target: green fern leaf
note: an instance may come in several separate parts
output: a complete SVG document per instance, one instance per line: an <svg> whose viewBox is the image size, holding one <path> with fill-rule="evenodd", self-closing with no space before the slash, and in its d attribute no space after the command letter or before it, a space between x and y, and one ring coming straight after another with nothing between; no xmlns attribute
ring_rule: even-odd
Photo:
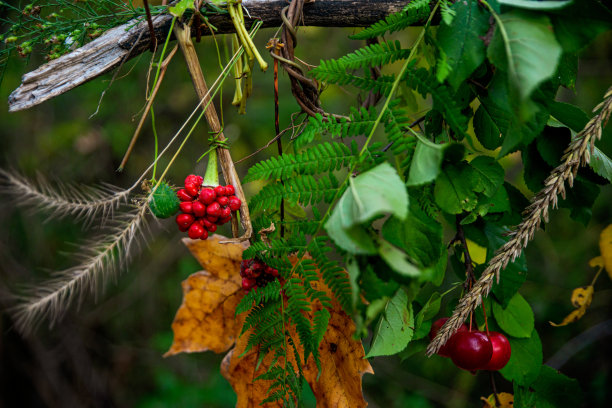
<svg viewBox="0 0 612 408"><path fill-rule="evenodd" d="M398 40L386 42L375 43L359 49L338 59L322 60L319 66L310 71L310 74L317 77L324 72L332 72L336 73L339 69L345 70L352 70L362 68L366 69L371 67L388 64L408 57L410 53L410 49L402 49L400 42Z"/></svg>
<svg viewBox="0 0 612 408"><path fill-rule="evenodd" d="M280 294L281 286L279 280L274 280L263 287L259 287L251 291L244 296L236 308L235 314L236 316L250 310L254 305L258 305L265 302L272 302L280 299Z"/></svg>
<svg viewBox="0 0 612 408"><path fill-rule="evenodd" d="M344 166L349 166L352 160L353 155L349 148L341 143L334 142L318 144L298 154L287 154L277 157L272 157L269 159L258 163L249 169L244 181L246 183L256 180L279 179L288 179L296 175L314 174L338 170Z"/></svg>
<svg viewBox="0 0 612 408"><path fill-rule="evenodd" d="M411 2L400 12L392 14L360 32L350 37L352 39L361 40L378 37L383 35L387 32L393 32L401 30L416 23L421 22L427 18L430 12L429 4L429 0L415 0Z"/></svg>
<svg viewBox="0 0 612 408"><path fill-rule="evenodd" d="M320 270L324 281L330 289L345 311L351 311L352 307L352 295L350 283L348 275L344 269L339 266L337 262L331 260L327 257L326 253L330 251L333 244L327 236L321 236L312 239L308 247L309 252Z"/></svg>

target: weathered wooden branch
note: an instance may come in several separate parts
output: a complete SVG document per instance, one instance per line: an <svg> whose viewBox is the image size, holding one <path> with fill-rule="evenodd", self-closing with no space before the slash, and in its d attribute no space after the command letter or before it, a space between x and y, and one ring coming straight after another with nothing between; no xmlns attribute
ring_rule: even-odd
<svg viewBox="0 0 612 408"><path fill-rule="evenodd" d="M82 47L70 53L50 62L23 76L22 83L9 97L9 111L13 112L29 108L70 90L116 68L123 61L149 50L150 40L147 23L132 21L108 31L98 38ZM341 27L360 27L367 26L383 18L389 14L400 11L406 4L407 0L317 0L304 6L304 26ZM245 15L247 25L261 19L264 27L276 27L282 24L280 12L288 3L284 0L243 0L243 4L249 15ZM153 18L155 33L159 44L166 40L172 18L168 13ZM218 29L218 33L226 33L233 32L233 26L228 15L215 15L209 17L210 23Z"/></svg>

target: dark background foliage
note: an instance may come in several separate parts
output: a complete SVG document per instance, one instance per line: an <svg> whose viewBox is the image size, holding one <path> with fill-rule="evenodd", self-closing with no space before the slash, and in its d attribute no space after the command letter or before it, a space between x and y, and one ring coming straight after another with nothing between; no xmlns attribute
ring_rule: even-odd
<svg viewBox="0 0 612 408"><path fill-rule="evenodd" d="M145 407L190 406L231 407L236 399L230 386L219 374L220 357L209 353L161 358L173 340L170 325L181 300L180 282L199 267L182 245L172 221L151 221L147 242L134 250L132 263L95 298L87 298L79 308L72 307L61 322L50 328L44 326L26 338L16 332L8 309L15 301L13 295L25 284L40 284L53 271L70 266L84 238L95 234L97 226L87 230L70 219L48 221L46 215L18 208L3 194L0 209L0 406L47 407ZM124 173L115 172L131 136L144 103L146 73L151 53L128 62L101 102L99 114L87 119L96 110L101 92L109 86L110 74L28 111L8 114L6 102L10 92L19 84L20 76L43 62L35 57L27 62L11 60L0 89L0 167L17 169L33 177L38 172L51 179L87 184L106 182L127 188L153 158L153 140L149 121ZM572 310L569 299L572 288L590 283L594 273L587 261L598 254L598 233L611 222L612 188L606 185L594 206L591 221L586 226L571 219L568 210L554 210L551 221L526 250L530 274L521 292L535 310L537 330L542 338L545 361L566 357L561 368L566 375L578 379L585 393L585 407L605 406L610 397L612 351L609 346L612 285L604 275L597 281L593 303L583 320L566 327L552 328L547 321L559 321ZM491 394L489 379L484 373L475 376L457 369L450 361L438 357L428 358L422 352L403 361L396 357L372 359L376 376L364 376L366 400L373 406L402 407L473 406L480 396ZM234 159L241 159L265 144L274 134L272 73L255 73L255 88L245 116L238 116L230 104L232 88L228 85L222 101L226 135L230 138ZM557 98L574 103L589 112L612 83L612 36L607 32L583 51L575 90L562 92ZM155 104L160 143L164 144L178 128L195 104L194 92L181 56L177 53ZM341 56L363 43L346 39L354 30L321 28L309 28L301 30L297 56L314 64L321 59ZM178 184L192 171L202 171L203 164L194 164L206 147L207 129L202 125L168 178ZM329 89L322 94L326 111L343 112L357 101L352 89ZM219 69L212 39L206 38L198 47L206 76L212 80ZM289 93L287 76L281 76L281 129L290 124L290 114L299 109ZM612 131L608 128L598 146L612 156ZM245 174L249 166L267 155L265 151L237 165L239 173ZM513 182L521 178L522 164L517 158L509 160L506 166L515 168ZM275 30L263 30L257 37L261 49ZM569 342L589 330L596 335L568 347ZM511 391L512 386L497 376L497 389ZM256 193L256 182L246 186L247 196Z"/></svg>

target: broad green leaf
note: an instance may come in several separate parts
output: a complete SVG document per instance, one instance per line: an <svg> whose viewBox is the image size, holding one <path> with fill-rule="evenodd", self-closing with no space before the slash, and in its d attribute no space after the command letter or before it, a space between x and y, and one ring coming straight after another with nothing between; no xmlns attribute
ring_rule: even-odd
<svg viewBox="0 0 612 408"><path fill-rule="evenodd" d="M511 357L507 365L499 371L502 376L509 381L513 381L522 386L529 386L537 379L541 370L543 358L542 351L542 345L539 337L537 333L534 329L529 338L516 338L510 337L509 339L511 346Z"/></svg>
<svg viewBox="0 0 612 408"><path fill-rule="evenodd" d="M544 1L534 0L497 0L498 3L505 6L510 6L518 8L530 9L535 10L556 10L564 8L568 6L574 2L571 0L556 1L548 0Z"/></svg>
<svg viewBox="0 0 612 408"><path fill-rule="evenodd" d="M420 282L430 282L436 286L440 286L444 279L447 266L447 259L448 255L447 251L443 251L436 264L427 268L421 269L421 275L418 280Z"/></svg>
<svg viewBox="0 0 612 408"><path fill-rule="evenodd" d="M435 201L441 209L450 214L459 214L464 211L472 211L476 206L478 200L473 188L479 181L479 177L475 170L465 162L455 164L446 164L437 179L434 190Z"/></svg>
<svg viewBox="0 0 612 408"><path fill-rule="evenodd" d="M406 253L384 240L380 240L379 245L379 255L394 271L403 276L408 277L418 277L421 273L420 269L409 260Z"/></svg>
<svg viewBox="0 0 612 408"><path fill-rule="evenodd" d="M568 103L553 101L550 105L550 114L556 119L574 131L578 133L585 127L589 120L589 118L585 112L578 107Z"/></svg>
<svg viewBox="0 0 612 408"><path fill-rule="evenodd" d="M568 7L551 15L551 19L555 35L558 41L566 52L575 52L580 50L590 43L596 36L612 28L612 13L606 3L596 0L580 0Z"/></svg>
<svg viewBox="0 0 612 408"><path fill-rule="evenodd" d="M505 171L501 166L494 158L486 156L478 156L470 162L470 166L475 169L476 173L479 177L478 188L476 191L483 192L488 197L492 197L502 184L504 180Z"/></svg>
<svg viewBox="0 0 612 408"><path fill-rule="evenodd" d="M515 406L525 408L571 408L578 407L583 405L583 397L581 388L577 380L570 378L548 366L543 365L539 376L535 382L528 387L514 384Z"/></svg>
<svg viewBox="0 0 612 408"><path fill-rule="evenodd" d="M376 253L374 245L367 231L359 226L370 221L375 217L389 213L401 219L405 219L408 212L408 197L405 185L391 165L386 162L354 178L349 180L349 186L338 202L325 226L330 237L342 248L352 253L367 254Z"/></svg>
<svg viewBox="0 0 612 408"><path fill-rule="evenodd" d="M551 22L546 15L520 10L513 10L499 16L498 24L488 49L487 55L490 61L500 69L506 71L512 88L517 91L521 100L526 100L533 92L539 84L552 77L555 72L562 50L551 29Z"/></svg>
<svg viewBox="0 0 612 408"><path fill-rule="evenodd" d="M444 155L444 151L449 144L438 145L431 143L426 144L421 141L418 141L410 167L408 178L407 185L412 186L425 184L435 180L440 172L440 167L442 163Z"/></svg>
<svg viewBox="0 0 612 408"><path fill-rule="evenodd" d="M490 110L495 108L482 103L474 114L473 122L474 132L480 143L487 149L494 150L503 144L503 136L496 119L490 111Z"/></svg>
<svg viewBox="0 0 612 408"><path fill-rule="evenodd" d="M174 16L178 18L181 18L186 11L189 10L193 10L194 8L194 4L193 0L180 0L178 3L173 6L169 7L169 12Z"/></svg>
<svg viewBox="0 0 612 408"><path fill-rule="evenodd" d="M382 236L393 245L405 251L408 255L418 266L422 268L432 266L437 262L444 248L444 244L442 240L442 225L435 220L429 217L416 205L411 205L408 217L403 221L395 217L390 217L383 226L382 231Z"/></svg>
<svg viewBox="0 0 612 408"><path fill-rule="evenodd" d="M589 164L593 171L602 177L603 177L612 183L612 160L599 149L594 146L594 150L591 156L591 159Z"/></svg>
<svg viewBox="0 0 612 408"><path fill-rule="evenodd" d="M442 23L437 32L438 46L445 56L445 63L450 70L445 77L455 90L464 82L485 59L485 45L482 38L489 29L489 14L484 7L480 7L476 0L455 2L450 8L456 13L450 24Z"/></svg>
<svg viewBox="0 0 612 408"><path fill-rule="evenodd" d="M511 336L521 338L526 338L530 337L534 327L534 315L530 305L518 292L510 300L508 304L505 308L497 302L493 302L492 308L495 319L501 329Z"/></svg>
<svg viewBox="0 0 612 408"><path fill-rule="evenodd" d="M399 289L392 299L387 302L384 312L379 321L372 342L372 346L365 358L384 355L392 355L400 352L406 347L412 338L414 331L414 317L411 304L408 304L408 298L403 289Z"/></svg>
<svg viewBox="0 0 612 408"><path fill-rule="evenodd" d="M415 320L415 330L414 339L419 339L427 336L430 330L432 322L433 317L435 317L439 311L441 304L441 297L438 292L434 292L429 299L425 304L421 310L417 314Z"/></svg>

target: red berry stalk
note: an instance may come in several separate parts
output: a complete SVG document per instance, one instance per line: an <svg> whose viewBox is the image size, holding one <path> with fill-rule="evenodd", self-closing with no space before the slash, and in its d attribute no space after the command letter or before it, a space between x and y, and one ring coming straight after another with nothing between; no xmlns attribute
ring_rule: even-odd
<svg viewBox="0 0 612 408"><path fill-rule="evenodd" d="M210 152L205 178L195 175L189 175L185 180L184 188L176 192L177 196L181 202L179 206L180 212L176 219L179 230L187 232L190 238L204 240L208 238L209 233L214 233L218 225L222 225L230 221L232 212L239 211L242 202L234 194L236 189L231 185L223 186L219 185L216 148Z"/></svg>

